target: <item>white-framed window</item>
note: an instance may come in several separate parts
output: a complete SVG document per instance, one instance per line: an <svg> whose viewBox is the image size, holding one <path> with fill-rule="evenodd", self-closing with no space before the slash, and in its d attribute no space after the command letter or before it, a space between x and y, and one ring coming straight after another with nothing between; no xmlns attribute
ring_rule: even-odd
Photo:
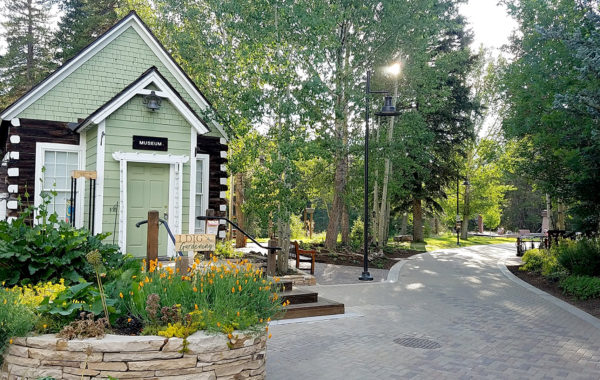
<svg viewBox="0 0 600 380"><path fill-rule="evenodd" d="M196 154L195 187L195 197L194 202L195 212L195 216L204 216L208 207L209 191L209 155L203 154ZM200 234L205 232L205 221L201 221L194 218L195 222L194 234Z"/></svg>
<svg viewBox="0 0 600 380"><path fill-rule="evenodd" d="M38 206L42 203L42 194L54 192L56 193L48 206L48 213L56 212L60 220L67 221L71 218L75 218L76 222L76 226L81 226L83 218L83 198L85 182L79 181L77 185L76 206L76 215L71 215L72 207L70 210L71 184L71 175L74 170L81 170L83 167L83 153L80 146L76 145L49 143L36 143L36 165L35 176L36 180L35 189L35 205Z"/></svg>

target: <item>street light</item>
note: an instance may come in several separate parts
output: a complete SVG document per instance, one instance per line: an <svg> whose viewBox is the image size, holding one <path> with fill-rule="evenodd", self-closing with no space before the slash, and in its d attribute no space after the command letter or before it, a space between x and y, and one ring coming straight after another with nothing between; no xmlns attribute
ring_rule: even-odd
<svg viewBox="0 0 600 380"><path fill-rule="evenodd" d="M365 124L365 149L364 180L364 266L362 274L358 279L362 281L372 281L373 279L368 270L368 227L369 223L368 204L368 154L369 138L370 94L385 94L385 102L383 107L380 112L375 113L376 116L385 117L391 117L400 115L400 112L397 112L393 103L393 100L388 91L371 91L370 85L371 77L371 70L367 71L366 89L365 93L366 97ZM386 69L386 72L396 75L400 72L400 64L395 64Z"/></svg>

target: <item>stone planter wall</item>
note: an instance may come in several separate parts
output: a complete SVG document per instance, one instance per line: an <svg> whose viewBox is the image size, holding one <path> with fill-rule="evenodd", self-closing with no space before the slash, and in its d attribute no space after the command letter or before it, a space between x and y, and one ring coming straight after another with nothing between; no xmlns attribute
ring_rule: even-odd
<svg viewBox="0 0 600 380"><path fill-rule="evenodd" d="M62 340L50 335L22 338L15 338L5 354L0 376L0 380L31 379L48 376L58 379L86 380L113 377L119 379L179 379L184 380L265 379L266 333L252 336L239 333L231 348L227 346L228 339L222 335L208 335L200 331L189 337L188 352L184 354L179 352L182 348L182 339L178 338L167 339L155 336L130 336L108 335L101 339Z"/></svg>

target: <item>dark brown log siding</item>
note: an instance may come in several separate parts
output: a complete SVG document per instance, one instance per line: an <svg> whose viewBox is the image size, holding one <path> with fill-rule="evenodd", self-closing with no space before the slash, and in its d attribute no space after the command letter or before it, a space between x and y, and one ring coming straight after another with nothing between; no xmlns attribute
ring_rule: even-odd
<svg viewBox="0 0 600 380"><path fill-rule="evenodd" d="M220 197L220 191L227 191L227 185L220 185L220 178L227 178L227 172L221 170L220 166L227 163L227 158L221 158L221 151L228 151L228 146L220 143L220 139L215 137L198 136L197 141L197 153L202 154L207 154L210 156L209 163L209 209L215 209L215 216L227 216L225 212L220 211L220 205L227 205L226 199ZM225 229L225 225L221 225L221 229Z"/></svg>
<svg viewBox="0 0 600 380"><path fill-rule="evenodd" d="M20 196L23 202L26 202L25 191L29 196L29 202L33 203L35 191L35 186L38 186L35 176L36 143L55 143L75 145L79 145L80 136L70 130L65 122L61 122L44 120L20 119L20 127L9 126L6 148L6 152L19 152L19 160L11 160L8 164L8 168L19 168L19 177L7 177L7 185L18 185L19 194L11 194L11 198L13 197ZM14 144L10 142L10 136L14 135L20 136L20 143ZM16 216L15 210L7 210L7 216Z"/></svg>

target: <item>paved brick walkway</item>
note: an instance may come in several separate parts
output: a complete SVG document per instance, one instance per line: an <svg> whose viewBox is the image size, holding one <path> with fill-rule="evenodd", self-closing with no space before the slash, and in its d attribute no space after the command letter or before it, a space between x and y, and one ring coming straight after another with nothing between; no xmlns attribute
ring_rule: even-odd
<svg viewBox="0 0 600 380"><path fill-rule="evenodd" d="M321 286L317 287L321 296L345 302L347 312L361 315L346 318L308 323L272 325L273 338L268 343L267 375L269 380L290 379L467 379L471 378L512 379L600 379L600 329L507 278L497 266L499 260L515 256L514 245L472 247L419 255L405 263L396 283L380 283ZM393 341L404 338L409 343L438 344L439 348L430 349L405 347ZM409 338L428 339L420 342Z"/></svg>

